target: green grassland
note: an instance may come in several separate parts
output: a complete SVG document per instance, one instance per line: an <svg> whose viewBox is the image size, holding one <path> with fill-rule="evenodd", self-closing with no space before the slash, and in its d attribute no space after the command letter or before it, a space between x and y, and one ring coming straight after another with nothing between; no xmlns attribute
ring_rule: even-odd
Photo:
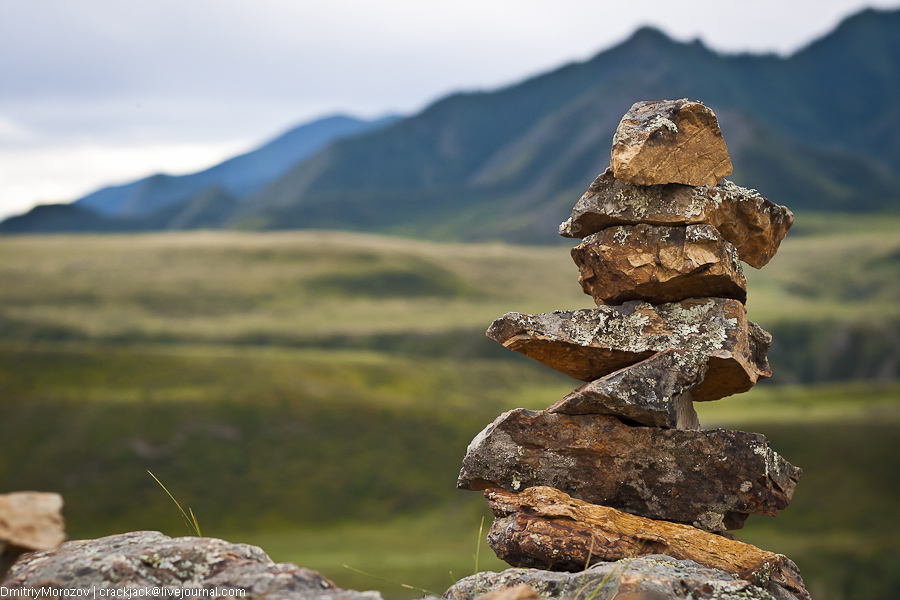
<svg viewBox="0 0 900 600"><path fill-rule="evenodd" d="M490 320L508 311L532 312L592 305L576 283L577 272L564 247L440 244L372 236L322 232L249 234L201 232L126 236L5 237L0 246L0 490L41 489L63 493L70 536L85 537L139 529L159 529L174 536L187 533L173 504L146 472L150 469L199 519L204 534L262 545L275 559L318 569L344 586L381 589L391 597L415 597L416 592L344 569L343 565L438 592L473 571L479 522L486 513L481 495L454 490L460 461L470 439L500 412L518 406L541 409L572 389L577 382L501 348L482 335ZM777 377L744 395L698 406L703 425L761 431L782 455L805 470L793 504L777 518L752 517L739 537L796 559L817 599L894 598L900 585L900 529L893 522L900 490L900 385L896 384L900 350L900 217L835 218L803 215L769 267L749 273L749 312L777 337L770 358ZM482 543L479 567L497 569L503 566Z"/></svg>

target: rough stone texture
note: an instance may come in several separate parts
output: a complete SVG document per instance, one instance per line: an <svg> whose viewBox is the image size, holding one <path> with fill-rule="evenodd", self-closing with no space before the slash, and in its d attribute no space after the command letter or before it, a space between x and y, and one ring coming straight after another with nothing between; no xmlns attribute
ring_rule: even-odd
<svg viewBox="0 0 900 600"><path fill-rule="evenodd" d="M680 560L660 554L595 565L581 572L558 572L535 569L508 569L500 573L482 572L462 579L444 593L447 600L472 600L480 595L524 584L530 587L545 599L598 600L667 600L671 599L714 600L811 600L806 590L793 594L772 581L763 588L719 570L707 568L688 560Z"/></svg>
<svg viewBox="0 0 900 600"><path fill-rule="evenodd" d="M494 321L486 335L505 346L577 379L593 381L669 348L688 350L708 355L706 378L692 391L694 401L710 401L749 390L759 379L771 376L766 356L772 337L756 324L747 320L744 305L734 299L702 298L655 306L641 301L630 301L618 306L601 306L597 308L532 315L509 313Z"/></svg>
<svg viewBox="0 0 900 600"><path fill-rule="evenodd" d="M740 528L749 514L775 515L789 504L802 471L771 450L763 434L727 430L689 431L626 425L616 417L601 415L564 415L516 408L503 414L476 436L467 450L457 484L460 489L481 490L497 486L515 492L536 486L550 486L591 504L600 504L645 517L685 523L711 531Z"/></svg>
<svg viewBox="0 0 900 600"><path fill-rule="evenodd" d="M691 187L675 184L652 186L640 186L627 184L615 179L608 169L596 179L575 206L569 219L560 225L560 236L582 238L611 226L643 223L657 225L685 225L705 223L716 227L724 239L734 245L741 260L756 268L761 268L772 258L793 222L793 213L784 206L778 205L759 195L756 191L740 187L727 180L716 186Z"/></svg>
<svg viewBox="0 0 900 600"><path fill-rule="evenodd" d="M13 492L0 495L0 579L4 575L19 555L32 550L50 550L60 545L65 539L64 519L62 515L63 499L59 494L42 492Z"/></svg>
<svg viewBox="0 0 900 600"><path fill-rule="evenodd" d="M675 302L692 297L724 297L746 302L746 282L737 253L732 245L723 239L713 226L704 224L672 227L641 224L634 226L627 225L611 227L589 236L570 252L580 271L579 282L585 293L593 297L597 305L616 304L631 300L642 300L653 303Z"/></svg>
<svg viewBox="0 0 900 600"><path fill-rule="evenodd" d="M782 555L761 550L754 546L685 525L648 519L574 499L556 489L545 487L534 487L518 493L495 489L485 491L485 495L496 518L488 536L488 542L499 558L514 566L580 571L587 565L645 555L662 554L678 559L691 560L706 567L718 569L762 587L772 580L795 593L803 589L796 566Z"/></svg>
<svg viewBox="0 0 900 600"><path fill-rule="evenodd" d="M38 588L90 590L94 587L123 588L162 587L163 593L188 588L210 589L246 589L245 598L347 600L382 600L379 592L359 592L342 590L316 572L285 563L275 564L260 548L242 544L232 544L219 539L190 537L170 538L158 532L143 531L111 536L99 539L67 542L55 550L24 555L13 567L3 585L12 589Z"/></svg>
<svg viewBox="0 0 900 600"><path fill-rule="evenodd" d="M498 589L479 596L477 600L541 600L541 596L536 593L533 588L525 584L521 584L516 586Z"/></svg>
<svg viewBox="0 0 900 600"><path fill-rule="evenodd" d="M546 410L550 413L569 414L603 414L623 417L644 425L677 429L700 429L698 417L693 407L691 389L701 383L706 372L706 356L702 354L670 349L656 354L647 359L582 386L558 401Z"/></svg>
<svg viewBox="0 0 900 600"><path fill-rule="evenodd" d="M621 120L613 139L610 165L615 177L621 181L641 185L651 185L677 183L691 186L714 185L733 171L725 142L713 111L700 103L682 99L678 100L648 101L635 103Z"/></svg>

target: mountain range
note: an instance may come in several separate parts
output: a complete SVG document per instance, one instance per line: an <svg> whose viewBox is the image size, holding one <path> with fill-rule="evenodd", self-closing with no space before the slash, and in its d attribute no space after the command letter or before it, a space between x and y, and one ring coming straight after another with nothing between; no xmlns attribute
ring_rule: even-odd
<svg viewBox="0 0 900 600"><path fill-rule="evenodd" d="M367 123L340 117L347 126L340 134L319 134L301 157L273 149L282 137L256 151L194 175L179 177L159 175L130 184L101 190L68 205L44 206L0 224L0 231L108 230L190 229L199 227L257 229L319 228L368 231L444 239L549 242L556 238L556 227L591 181L608 165L612 135L620 118L636 100L686 97L704 102L716 112L736 168L731 180L755 188L774 201L794 209L853 212L900 209L900 12L868 9L844 20L834 31L790 56L715 53L698 41L682 44L651 28L638 29L627 41L584 62L570 64L497 91L451 94L413 116ZM319 121L285 134L312 139Z"/></svg>

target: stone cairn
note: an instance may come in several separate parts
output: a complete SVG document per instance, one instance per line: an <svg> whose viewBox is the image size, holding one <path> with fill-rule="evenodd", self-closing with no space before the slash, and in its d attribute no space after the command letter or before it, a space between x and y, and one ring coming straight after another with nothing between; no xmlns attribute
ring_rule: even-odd
<svg viewBox="0 0 900 600"><path fill-rule="evenodd" d="M594 299L598 308L531 315L510 312L493 322L486 335L509 348L586 383L542 411L516 409L502 414L470 443L457 484L460 489L483 490L495 517L487 542L500 558L513 566L579 572L591 565L654 555L689 560L730 574L737 582L778 598L809 598L796 567L788 558L738 541L725 531L741 528L750 514L775 515L789 504L802 471L773 452L763 434L701 428L692 402L717 400L746 390L771 374L766 355L772 337L745 315L746 283L739 261L760 269L771 259L794 220L791 211L725 179L733 168L714 113L701 103L685 100L634 103L619 125L613 139L610 167L595 180L559 229L562 236L584 239L572 252L583 291Z"/></svg>

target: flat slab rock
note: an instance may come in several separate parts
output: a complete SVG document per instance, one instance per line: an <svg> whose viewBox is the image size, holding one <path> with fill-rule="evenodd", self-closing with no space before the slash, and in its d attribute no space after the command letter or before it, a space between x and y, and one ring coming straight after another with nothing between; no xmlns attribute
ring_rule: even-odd
<svg viewBox="0 0 900 600"><path fill-rule="evenodd" d="M756 268L761 268L773 257L793 222L793 215L790 210L759 195L756 191L738 186L724 179L719 185L693 187L676 184L647 186L633 185L615 179L610 169L599 176L576 204L569 219L560 225L559 232L563 237L583 238L613 225L634 225L642 223L657 225L679 225L706 224L714 226L729 243L733 244L741 260Z"/></svg>
<svg viewBox="0 0 900 600"><path fill-rule="evenodd" d="M735 247L725 240L713 226L704 224L683 226L659 226L641 224L610 227L589 236L570 252L580 271L579 283L584 292L592 297L598 305L617 304L631 300L642 300L653 303L675 302L692 297L724 297L746 302L746 282Z"/></svg>
<svg viewBox="0 0 900 600"><path fill-rule="evenodd" d="M689 524L712 532L741 528L749 513L773 516L788 506L802 472L772 450L763 434L726 430L688 431L627 425L615 417L602 415L564 415L516 408L503 414L477 435L468 447L457 483L459 489L480 490L495 487L517 492L536 486L550 486L580 500L610 507L639 516Z"/></svg>
<svg viewBox="0 0 900 600"><path fill-rule="evenodd" d="M804 590L796 565L782 555L762 550L754 546L685 525L649 519L574 499L556 489L545 487L534 487L518 493L495 489L487 490L485 495L496 518L488 535L488 542L499 558L516 567L529 567L580 572L587 565L661 553L677 559L691 560L705 567L718 569L763 588L771 581L795 593Z"/></svg>
<svg viewBox="0 0 900 600"><path fill-rule="evenodd" d="M619 305L533 315L510 312L492 323L485 335L510 348L576 379L593 381L670 348L702 353L708 357L706 378L692 391L694 401L710 401L749 390L759 379L772 376L766 356L772 337L760 327L747 319L744 305L735 299L700 298L655 306L641 301L630 301Z"/></svg>
<svg viewBox="0 0 900 600"><path fill-rule="evenodd" d="M597 564L581 572L563 572L534 569L512 568L499 573L481 572L460 580L444 593L446 600L474 600L483 594L499 592L525 584L546 600L564 599L583 600L591 598L598 600L721 600L725 599L760 600L810 600L808 593L794 594L772 583L763 588L719 570L704 567L694 562L661 555L652 555L637 558Z"/></svg>
<svg viewBox="0 0 900 600"><path fill-rule="evenodd" d="M724 139L713 111L701 103L682 99L678 100L648 101L635 103L622 119L614 135L611 153L611 168L616 178L624 182L642 185L677 183L693 186L715 185L724 177L732 173L733 169Z"/></svg>
<svg viewBox="0 0 900 600"><path fill-rule="evenodd" d="M699 419L693 406L691 390L702 382L707 369L705 355L682 350L669 349L644 360L580 387L555 403L547 409L548 413L575 415L582 414L604 414L625 418L643 425L679 429L700 429Z"/></svg>
<svg viewBox="0 0 900 600"><path fill-rule="evenodd" d="M258 547L242 544L233 544L219 539L190 537L172 538L157 532L141 531L95 539L67 542L55 550L26 554L17 561L2 585L13 590L28 588L49 588L53 590L91 590L95 588L134 589L159 587L170 593L187 588L211 590L246 590L245 598L324 600L383 600L379 592L361 592L342 590L317 572L285 563L276 564Z"/></svg>

